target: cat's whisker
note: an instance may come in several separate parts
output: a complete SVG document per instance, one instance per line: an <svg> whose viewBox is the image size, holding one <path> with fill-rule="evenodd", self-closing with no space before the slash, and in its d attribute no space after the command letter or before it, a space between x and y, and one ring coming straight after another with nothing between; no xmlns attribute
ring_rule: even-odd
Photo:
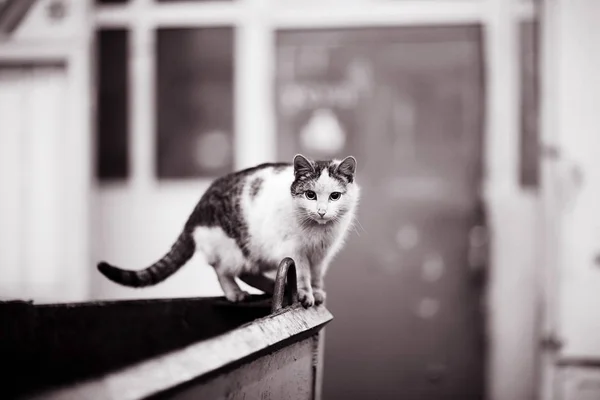
<svg viewBox="0 0 600 400"><path fill-rule="evenodd" d="M357 228L355 223L354 222L354 221L349 225L349 229L352 229L357 235L358 236L360 237L360 234Z"/></svg>
<svg viewBox="0 0 600 400"><path fill-rule="evenodd" d="M368 233L362 225L358 219L358 217L355 217L354 220L363 231L368 234Z"/></svg>

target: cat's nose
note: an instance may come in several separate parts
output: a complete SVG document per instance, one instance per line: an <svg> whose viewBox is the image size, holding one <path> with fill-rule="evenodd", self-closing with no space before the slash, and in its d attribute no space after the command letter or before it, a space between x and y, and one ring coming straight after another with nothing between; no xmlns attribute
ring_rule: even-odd
<svg viewBox="0 0 600 400"><path fill-rule="evenodd" d="M325 210L318 210L318 214L322 217L325 217L323 216L327 213L326 212Z"/></svg>

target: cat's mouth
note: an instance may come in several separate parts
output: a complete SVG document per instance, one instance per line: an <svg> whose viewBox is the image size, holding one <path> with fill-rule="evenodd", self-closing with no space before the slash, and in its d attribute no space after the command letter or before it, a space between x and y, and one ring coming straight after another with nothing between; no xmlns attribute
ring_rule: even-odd
<svg viewBox="0 0 600 400"><path fill-rule="evenodd" d="M332 220L331 218L319 216L316 216L312 218L314 222L315 222L320 225L325 225L331 222Z"/></svg>
<svg viewBox="0 0 600 400"><path fill-rule="evenodd" d="M304 224L309 224L315 226L324 226L330 224L334 219L327 217L328 216L323 217L319 215L315 215L309 214L310 215L305 215L303 219L304 220Z"/></svg>

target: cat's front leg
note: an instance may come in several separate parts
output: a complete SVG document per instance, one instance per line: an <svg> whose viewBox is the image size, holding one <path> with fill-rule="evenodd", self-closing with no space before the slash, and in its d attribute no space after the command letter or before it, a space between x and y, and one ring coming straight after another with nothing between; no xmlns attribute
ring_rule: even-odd
<svg viewBox="0 0 600 400"><path fill-rule="evenodd" d="M302 305L306 308L313 306L315 303L315 299L311 285L311 271L310 264L307 258L302 256L294 257L297 275L298 298Z"/></svg>
<svg viewBox="0 0 600 400"><path fill-rule="evenodd" d="M313 290L313 294L315 299L315 305L319 305L325 302L326 296L324 281L324 277L326 268L323 264L319 264L314 266L311 272L311 285Z"/></svg>

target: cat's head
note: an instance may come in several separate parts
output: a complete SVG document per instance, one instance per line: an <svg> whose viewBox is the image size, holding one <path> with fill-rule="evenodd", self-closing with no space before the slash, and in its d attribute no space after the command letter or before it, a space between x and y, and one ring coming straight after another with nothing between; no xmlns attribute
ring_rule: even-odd
<svg viewBox="0 0 600 400"><path fill-rule="evenodd" d="M355 176L357 163L355 157L349 156L342 160L316 161L311 160L298 153L294 158L293 162L294 174L294 180L291 186L291 191L298 213L302 220L324 225L338 220L348 213L353 212L358 201L359 189L355 181Z"/></svg>

